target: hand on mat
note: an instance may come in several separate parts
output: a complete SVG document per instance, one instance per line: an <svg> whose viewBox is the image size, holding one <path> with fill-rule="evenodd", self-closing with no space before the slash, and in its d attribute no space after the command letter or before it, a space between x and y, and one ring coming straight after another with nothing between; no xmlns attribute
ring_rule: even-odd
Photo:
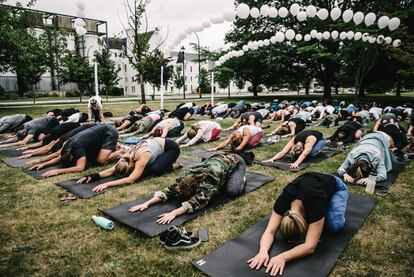
<svg viewBox="0 0 414 277"><path fill-rule="evenodd" d="M354 178L349 175L350 174L345 173L343 176L344 181L348 183L354 183Z"/></svg>
<svg viewBox="0 0 414 277"><path fill-rule="evenodd" d="M55 176L60 174L59 170L50 170L42 174L42 177L50 177Z"/></svg>
<svg viewBox="0 0 414 277"><path fill-rule="evenodd" d="M144 204L137 205L130 208L129 211L130 212L140 212L146 210L148 208L148 204L144 203Z"/></svg>
<svg viewBox="0 0 414 277"><path fill-rule="evenodd" d="M44 166L40 164L41 165L36 165L29 168L30 171L34 171L33 170L37 171L42 169L43 167L44 169ZM30 161L29 163L26 164L30 165Z"/></svg>
<svg viewBox="0 0 414 277"><path fill-rule="evenodd" d="M266 271L267 274L268 272L271 276L275 276L279 273L280 276L281 274L282 276L286 261L284 257L279 255L274 257L269 261Z"/></svg>
<svg viewBox="0 0 414 277"><path fill-rule="evenodd" d="M99 185L92 189L93 192L100 192L108 188L108 185L106 184L103 184Z"/></svg>
<svg viewBox="0 0 414 277"><path fill-rule="evenodd" d="M20 156L19 159L28 159L32 157L32 154L27 154Z"/></svg>
<svg viewBox="0 0 414 277"><path fill-rule="evenodd" d="M360 185L367 185L368 183L368 178L363 178L356 181L356 183Z"/></svg>
<svg viewBox="0 0 414 277"><path fill-rule="evenodd" d="M22 147L16 149L19 150L23 151L28 149L28 147L26 146Z"/></svg>
<svg viewBox="0 0 414 277"><path fill-rule="evenodd" d="M211 148L206 150L209 152L214 152L218 150L217 148Z"/></svg>
<svg viewBox="0 0 414 277"><path fill-rule="evenodd" d="M291 163L290 165L289 163L289 168L294 169L298 168L299 166L299 164L297 163Z"/></svg>
<svg viewBox="0 0 414 277"><path fill-rule="evenodd" d="M77 183L78 184L88 183L93 179L89 176L85 176L87 177L84 177L78 180Z"/></svg>
<svg viewBox="0 0 414 277"><path fill-rule="evenodd" d="M339 147L343 146L343 142L339 141L338 143L337 141L337 146Z"/></svg>
<svg viewBox="0 0 414 277"><path fill-rule="evenodd" d="M168 213L162 214L158 216L159 218L156 222L159 224L168 224L170 223L175 219L176 215L172 212Z"/></svg>
<svg viewBox="0 0 414 277"><path fill-rule="evenodd" d="M178 146L181 148L185 148L190 146L186 144Z"/></svg>
<svg viewBox="0 0 414 277"><path fill-rule="evenodd" d="M247 261L247 264L248 262L250 268L253 269L259 270L262 266L267 267L269 261L269 257L268 253L261 253L259 252L256 256Z"/></svg>

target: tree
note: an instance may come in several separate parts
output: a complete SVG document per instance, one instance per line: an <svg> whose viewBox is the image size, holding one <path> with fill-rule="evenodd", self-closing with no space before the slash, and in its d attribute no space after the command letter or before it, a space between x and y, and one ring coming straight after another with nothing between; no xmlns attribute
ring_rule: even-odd
<svg viewBox="0 0 414 277"><path fill-rule="evenodd" d="M93 88L94 78L93 69L90 65L86 57L81 57L78 53L71 51L66 51L66 53L62 60L61 65L60 63L59 77L62 83L76 83L80 92L80 100L82 103L82 96L86 90L90 94Z"/></svg>
<svg viewBox="0 0 414 277"><path fill-rule="evenodd" d="M59 69L59 65L63 57L64 52L67 48L67 37L69 34L68 32L62 29L59 30L54 27L49 26L45 26L44 31L39 37L40 42L44 51L44 60L47 66L51 76L51 80L52 90L57 90L59 85L55 77L59 75L57 71Z"/></svg>
<svg viewBox="0 0 414 277"><path fill-rule="evenodd" d="M121 70L111 58L111 52L105 45L100 53L99 51L94 51L94 60L98 65L98 76L99 84L103 84L105 91L107 97L110 89L117 84L120 78L119 78L118 74Z"/></svg>
<svg viewBox="0 0 414 277"><path fill-rule="evenodd" d="M219 67L215 69L215 80L218 84L220 88L225 89L223 88L228 88L228 96L230 99L231 89L230 84L232 80L234 77L234 72L231 68L223 67Z"/></svg>
<svg viewBox="0 0 414 277"><path fill-rule="evenodd" d="M182 74L182 67L181 65L177 65L174 70L173 73L173 82L176 88L179 90L184 86L184 82Z"/></svg>
<svg viewBox="0 0 414 277"><path fill-rule="evenodd" d="M209 72L205 69L203 67L199 73L198 77L199 83L199 89L201 89L201 93L208 93L211 91L211 87L210 83Z"/></svg>
<svg viewBox="0 0 414 277"><path fill-rule="evenodd" d="M149 32L148 25L149 27L148 20L146 13L146 7L150 4L151 0L124 0L124 4L127 16L127 27L123 26L127 37L127 48L125 53L130 63L138 73L137 75L141 88L141 99L142 103L146 103L145 92L145 84L148 80L145 79L146 74L145 70L149 67L145 66L153 52L157 50L164 42L164 40L157 42L157 45L151 49L150 40L154 33L158 33L158 27L153 31Z"/></svg>
<svg viewBox="0 0 414 277"><path fill-rule="evenodd" d="M44 59L44 52L41 44L33 31L33 24L36 18L36 14L32 13L22 8L21 3L17 2L15 7L2 6L0 10L0 72L12 71L16 73L19 95L21 96L30 90L30 86L36 84L40 80L42 75L46 70ZM29 7L33 5L34 1L30 1L28 5Z"/></svg>
<svg viewBox="0 0 414 277"><path fill-rule="evenodd" d="M157 49L149 56L147 58L145 63L143 72L145 72L144 79L149 83L160 90L161 82L161 67L163 67L163 77L164 85L166 86L168 82L171 78L173 74L174 66L170 65L171 59L169 58L165 58L162 52ZM152 100L156 99L155 98L155 90L153 91Z"/></svg>

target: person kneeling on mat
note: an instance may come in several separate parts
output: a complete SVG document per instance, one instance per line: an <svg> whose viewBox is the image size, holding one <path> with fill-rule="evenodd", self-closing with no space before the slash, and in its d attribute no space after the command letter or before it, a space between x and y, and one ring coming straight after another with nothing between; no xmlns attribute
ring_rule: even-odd
<svg viewBox="0 0 414 277"><path fill-rule="evenodd" d="M191 126L183 136L176 140L177 144L183 142L187 139L190 139L190 141L179 147L188 147L193 145L197 143L198 141L203 140L204 142L208 142L216 140L219 135L221 131L221 126L217 122L209 121L199 121Z"/></svg>
<svg viewBox="0 0 414 277"><path fill-rule="evenodd" d="M309 172L298 177L285 187L282 193L275 202L272 214L266 229L261 238L259 254L247 261L250 268L257 270L263 266L267 268L266 270L271 276L282 275L285 267L286 263L299 258L313 254L316 250L321 235L324 230L330 232L339 232L345 224L345 216L348 197L348 189L344 183L340 178L330 175L313 172ZM285 240L298 244L291 249L283 252L276 256L270 258L268 253L273 243L276 234L279 228Z"/></svg>
<svg viewBox="0 0 414 277"><path fill-rule="evenodd" d="M338 147L339 146L343 146L345 144L352 143L356 140L360 139L362 136L364 132L364 128L362 124L356 121L347 121L340 127L339 127L331 137L327 138L327 143L336 143Z"/></svg>
<svg viewBox="0 0 414 277"><path fill-rule="evenodd" d="M176 137L180 135L182 130L184 129L184 123L180 120L176 118L169 118L163 120L157 124L156 125L151 132L143 137L144 138L148 138L152 136L156 137L160 137L164 138L169 137Z"/></svg>
<svg viewBox="0 0 414 277"><path fill-rule="evenodd" d="M152 198L141 205L137 205L130 208L129 212L140 212L145 210L150 206L160 202L166 201L173 196L184 200L180 207L168 213L159 215L158 224L169 224L177 217L186 213L190 213L203 208L217 195L224 192L232 196L240 195L244 192L246 164L248 165L252 163L255 155L251 152L243 152L239 151L235 153L221 154L215 155L205 160L202 164L193 166L193 167L184 171L181 177L177 178L175 183L161 191L156 192Z"/></svg>
<svg viewBox="0 0 414 277"><path fill-rule="evenodd" d="M362 185L367 185L369 175L376 175L376 182L387 180L387 172L392 171L392 166L396 159L389 149L394 147L392 145L392 138L387 134L383 132L374 132L366 135L356 144L340 167L337 172L347 183L356 183Z"/></svg>
<svg viewBox="0 0 414 277"><path fill-rule="evenodd" d="M86 183L115 175L122 176L123 178L96 186L92 191L99 192L111 187L134 183L136 181L142 178L155 177L171 172L182 167L182 165L177 161L180 151L178 144L170 139L160 138L151 138L149 139L143 140L123 155L116 165L108 169L98 173L86 176L78 180L78 184Z"/></svg>
<svg viewBox="0 0 414 277"><path fill-rule="evenodd" d="M237 128L241 126L242 125L248 125L260 127L262 123L263 119L263 117L261 113L257 112L246 112L241 115L232 126L224 130L227 131L232 130Z"/></svg>
<svg viewBox="0 0 414 277"><path fill-rule="evenodd" d="M279 135L285 138L292 136L294 136L302 131L306 128L306 122L300 118L292 118L285 122L280 125L275 131L271 132L268 136Z"/></svg>
<svg viewBox="0 0 414 277"><path fill-rule="evenodd" d="M163 117L163 113L159 114L154 113L150 114L149 114L136 122L129 128L125 129L126 130L119 132L122 134L128 134L135 135L150 131L153 126L159 122L160 122L162 117Z"/></svg>
<svg viewBox="0 0 414 277"><path fill-rule="evenodd" d="M242 150L246 147L254 148L260 143L263 136L263 132L262 128L250 125L244 125L237 130L232 133L223 143L218 146L207 150L213 152L224 148L231 143L232 150Z"/></svg>
<svg viewBox="0 0 414 277"><path fill-rule="evenodd" d="M288 166L293 169L298 168L300 165L308 156L313 157L318 155L326 144L326 140L322 133L318 131L312 130L306 130L301 132L291 139L287 145L278 153L275 156L268 160L262 161L266 163L271 163L282 158L290 152L290 155L293 156L296 161Z"/></svg>

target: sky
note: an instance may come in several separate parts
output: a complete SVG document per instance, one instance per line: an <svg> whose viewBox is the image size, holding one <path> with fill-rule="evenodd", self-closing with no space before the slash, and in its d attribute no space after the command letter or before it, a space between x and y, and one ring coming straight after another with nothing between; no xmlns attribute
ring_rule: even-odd
<svg viewBox="0 0 414 277"><path fill-rule="evenodd" d="M234 7L234 0L152 0L148 7L147 12L150 28L157 26L161 28L163 36L168 36L167 45L175 39L178 34L190 25L199 24L215 14L221 14L225 9ZM120 33L123 29L123 23L126 23L125 0L84 0L86 17L103 20L108 22L109 34L111 36ZM225 33L231 29L231 23L223 23L225 24L213 25L199 34L201 46L208 47L213 50L225 47L224 39ZM34 9L72 15L77 15L78 9L76 3L79 1L73 0L37 0ZM197 40L194 34L187 39L182 44L188 49L190 43L195 43ZM15 5L16 0L8 0L6 4ZM21 4L26 4L29 0L20 0ZM132 3L133 0L128 0Z"/></svg>

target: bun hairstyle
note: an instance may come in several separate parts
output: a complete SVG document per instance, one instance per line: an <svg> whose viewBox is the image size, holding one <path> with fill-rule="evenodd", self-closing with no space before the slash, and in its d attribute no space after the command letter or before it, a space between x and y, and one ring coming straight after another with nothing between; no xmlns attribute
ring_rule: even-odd
<svg viewBox="0 0 414 277"><path fill-rule="evenodd" d="M162 132L161 128L157 127L155 129L154 127L153 133L153 137L161 137L162 133Z"/></svg>
<svg viewBox="0 0 414 277"><path fill-rule="evenodd" d="M17 139L21 141L21 140L25 140L24 139L27 135L28 131L25 129L21 129L23 130L18 131L16 135Z"/></svg>
<svg viewBox="0 0 414 277"><path fill-rule="evenodd" d="M130 164L132 163L132 159L133 159L132 155L130 153L126 153L122 155L120 159L115 166L115 171L117 175L121 176L125 176L129 174L131 170Z"/></svg>
<svg viewBox="0 0 414 277"><path fill-rule="evenodd" d="M253 153L254 152L241 150L237 150L232 152L234 154L236 154L242 158L246 164L247 165L251 165L253 162L255 158L255 154Z"/></svg>
<svg viewBox="0 0 414 277"><path fill-rule="evenodd" d="M280 226L280 229L285 239L291 241L302 241L305 239L308 228L308 224L302 215L296 212L289 210L287 211L286 211L282 218Z"/></svg>
<svg viewBox="0 0 414 277"><path fill-rule="evenodd" d="M198 125L199 124L195 124L193 125L188 129L187 133L187 137L190 139L194 138L197 135L198 131L200 128Z"/></svg>
<svg viewBox="0 0 414 277"><path fill-rule="evenodd" d="M237 148L242 142L243 141L243 137L241 136L234 136L234 138L232 140L231 145L231 149L233 150Z"/></svg>
<svg viewBox="0 0 414 277"><path fill-rule="evenodd" d="M296 144L294 145L293 146L290 151L290 155L296 159L302 154L303 150L303 149L302 145Z"/></svg>
<svg viewBox="0 0 414 277"><path fill-rule="evenodd" d="M365 160L361 160L363 159L359 160L349 168L348 173L348 174L356 180L357 180L368 177L370 173L371 169L371 167L369 163Z"/></svg>

